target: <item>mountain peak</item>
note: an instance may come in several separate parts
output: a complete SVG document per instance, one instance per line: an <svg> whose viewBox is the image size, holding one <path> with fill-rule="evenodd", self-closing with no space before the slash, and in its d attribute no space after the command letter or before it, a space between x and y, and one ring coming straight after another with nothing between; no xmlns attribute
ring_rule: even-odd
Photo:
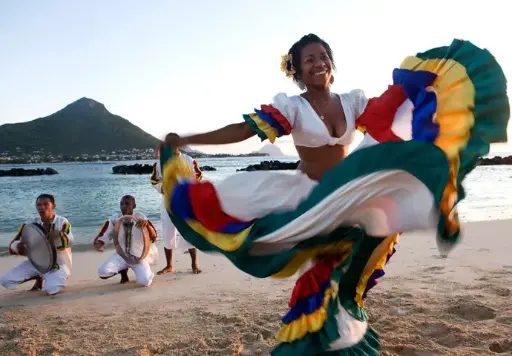
<svg viewBox="0 0 512 356"><path fill-rule="evenodd" d="M83 97L69 104L60 111L73 112L89 112L93 111L98 112L109 112L106 108L103 103L98 102L93 99L85 97Z"/></svg>
<svg viewBox="0 0 512 356"><path fill-rule="evenodd" d="M91 107L97 105L104 105L98 102L93 99L85 97L83 97L81 98L70 104L70 105L77 104L81 104L90 105Z"/></svg>

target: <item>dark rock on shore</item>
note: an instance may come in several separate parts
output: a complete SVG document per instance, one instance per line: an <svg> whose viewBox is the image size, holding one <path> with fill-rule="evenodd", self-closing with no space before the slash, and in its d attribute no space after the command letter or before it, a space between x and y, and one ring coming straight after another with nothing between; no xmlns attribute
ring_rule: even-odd
<svg viewBox="0 0 512 356"><path fill-rule="evenodd" d="M300 161L294 162L282 162L275 160L271 161L262 161L261 163L247 166L247 167L241 169L237 169L237 171L251 171L274 170L294 170L298 168ZM491 165L512 165L512 155L504 157L497 156L490 158L483 158L479 159L477 164L482 166Z"/></svg>
<svg viewBox="0 0 512 356"><path fill-rule="evenodd" d="M200 167L200 170L203 171L216 171L216 168L207 165L205 166Z"/></svg>
<svg viewBox="0 0 512 356"><path fill-rule="evenodd" d="M13 168L9 170L0 170L0 177L4 177L27 176L34 176L49 175L53 175L58 174L58 172L51 168L41 169L43 168L33 169Z"/></svg>
<svg viewBox="0 0 512 356"><path fill-rule="evenodd" d="M494 156L496 157L488 158L483 158L479 159L478 164L483 166L488 165L512 165L512 156L500 157L502 156Z"/></svg>
<svg viewBox="0 0 512 356"><path fill-rule="evenodd" d="M264 161L258 164L253 165L249 165L248 167L236 170L238 171L251 171L274 170L296 170L298 166L300 161L294 162L282 162L275 160L271 161Z"/></svg>
<svg viewBox="0 0 512 356"><path fill-rule="evenodd" d="M130 174L132 175L137 174L151 174L153 170L153 165L147 164L141 165L143 164L137 164L133 165L123 165L115 166L112 168L113 174L125 174L123 175Z"/></svg>

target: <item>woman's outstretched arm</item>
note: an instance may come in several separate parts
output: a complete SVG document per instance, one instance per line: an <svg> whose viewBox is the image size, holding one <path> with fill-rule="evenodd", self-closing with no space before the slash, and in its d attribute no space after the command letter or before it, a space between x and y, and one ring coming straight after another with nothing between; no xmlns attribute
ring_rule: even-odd
<svg viewBox="0 0 512 356"><path fill-rule="evenodd" d="M240 122L242 123L231 124L216 130L204 133L183 137L177 137L174 135L168 135L166 142L177 148L188 145L215 145L237 143L245 140L257 134L256 133L248 122Z"/></svg>
<svg viewBox="0 0 512 356"><path fill-rule="evenodd" d="M181 137L175 134L168 134L165 141L173 147L177 148L188 145L216 145L237 143L245 140L253 136L258 135L262 141L268 140L273 144L278 137L290 134L294 126L295 118L298 114L296 99L290 99L284 92L275 96L271 105L261 105L261 109L256 109L252 112L247 114L243 114L244 121L236 124L231 124L217 130L199 134Z"/></svg>

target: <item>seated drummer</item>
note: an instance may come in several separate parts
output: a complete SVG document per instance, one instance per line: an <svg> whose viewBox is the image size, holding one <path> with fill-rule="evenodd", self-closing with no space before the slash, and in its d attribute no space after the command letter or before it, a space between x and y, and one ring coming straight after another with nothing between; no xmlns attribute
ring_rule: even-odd
<svg viewBox="0 0 512 356"><path fill-rule="evenodd" d="M22 262L5 273L0 279L0 285L8 289L13 289L20 284L35 279L36 281L32 290L41 290L50 295L54 295L61 291L70 275L72 266L71 245L73 242L73 237L70 223L65 217L57 215L54 212L56 205L54 196L49 194L41 194L36 200L36 206L39 216L34 218L29 219L18 229L18 233L9 245L9 251L11 255L16 255L27 256L27 246L20 241L23 227L27 224L40 224L48 234L47 236L57 249L57 264L51 271L42 275L28 259Z"/></svg>
<svg viewBox="0 0 512 356"><path fill-rule="evenodd" d="M154 274L151 270L150 265L157 263L158 253L156 246L152 243L148 254L144 260L136 264L129 264L115 251L106 262L102 264L98 270L99 277L103 279L107 279L119 273L121 274L121 283L125 283L129 281L127 272L129 267L134 271L136 278L136 282L144 286L150 286L153 280ZM136 203L135 198L130 195L124 195L120 202L120 208L121 212L114 213L104 224L100 231L94 240L93 245L99 251L103 251L104 247L113 239L114 228L117 221L121 216L128 215L136 216L143 219L137 221L137 226L142 227L148 226L150 235L151 242L155 241L157 237L157 233L155 228L144 214L135 213Z"/></svg>

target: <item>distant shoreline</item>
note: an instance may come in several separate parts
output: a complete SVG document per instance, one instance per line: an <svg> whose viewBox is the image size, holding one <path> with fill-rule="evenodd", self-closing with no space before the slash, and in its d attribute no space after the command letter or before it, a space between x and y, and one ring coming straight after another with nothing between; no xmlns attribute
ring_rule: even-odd
<svg viewBox="0 0 512 356"><path fill-rule="evenodd" d="M50 164L73 163L78 164L85 163L83 164L94 163L114 163L119 162L142 161L146 161L155 160L154 157L138 157L133 158L117 159L95 160L57 160L49 161L43 160L39 161L17 160L8 161L0 160L0 165L13 165ZM201 155L203 154L198 155L187 153L190 156L195 159L208 159L231 158L239 158L262 157L272 157L265 153L254 153L235 155L223 154ZM294 156L290 156L290 158L294 158Z"/></svg>

